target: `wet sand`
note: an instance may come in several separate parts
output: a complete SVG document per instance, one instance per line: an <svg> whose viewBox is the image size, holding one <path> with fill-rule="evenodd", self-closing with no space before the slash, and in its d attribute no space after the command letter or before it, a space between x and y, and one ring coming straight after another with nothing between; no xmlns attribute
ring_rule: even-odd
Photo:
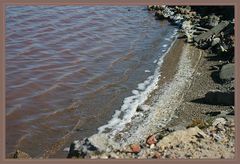
<svg viewBox="0 0 240 164"><path fill-rule="evenodd" d="M182 39L176 39L171 48L164 58L164 61L161 67L161 72L160 76L161 76L158 83L159 88L161 88L167 83L171 82L171 81L174 77L177 71L178 62L179 62L182 51L182 49L184 45L184 40ZM157 96L155 95L159 94L157 90L154 90L150 95L146 103L147 104L151 103L152 97Z"/></svg>
<svg viewBox="0 0 240 164"><path fill-rule="evenodd" d="M177 72L179 59L183 50L183 46L189 45L190 49L189 57L191 60L192 68L194 68L193 76L188 88L182 93L183 97L181 98L183 99L181 104L178 108L174 114L174 118L167 124L166 128L180 126L185 127L190 124L191 124L192 120L197 119L201 119L206 120L209 118L205 113L212 112L220 112L224 111L229 112L233 109L230 106L212 105L204 103L203 99L205 95L209 90L213 90L217 88L221 89L224 87L220 84L215 82L217 80L213 76L215 70L211 70L212 66L220 64L218 60L211 60L210 56L207 52L196 47L188 43L184 43L184 39L177 39L169 52L166 56L163 64L161 68L161 77L164 77L159 80L159 84L160 88L169 83L173 80L174 76ZM158 94L156 91L152 94ZM152 98L150 96L149 100Z"/></svg>
<svg viewBox="0 0 240 164"><path fill-rule="evenodd" d="M196 63L196 67L193 75L193 79L188 89L183 93L184 95L182 104L180 105L178 109L175 113L175 118L166 126L169 127L182 126L186 127L187 125L191 124L192 120L197 119L201 119L206 120L210 118L206 114L206 113L211 112L229 112L233 109L229 106L214 105L206 104L204 101L204 97L206 93L210 90L214 90L218 88L220 89L224 87L220 84L215 82L216 80L213 76L215 70L211 70L211 67L220 64L218 60L210 60L209 56L210 56L206 51L199 49L194 46L191 46L191 59L194 66ZM200 59L199 60L197 64L196 62L198 57Z"/></svg>

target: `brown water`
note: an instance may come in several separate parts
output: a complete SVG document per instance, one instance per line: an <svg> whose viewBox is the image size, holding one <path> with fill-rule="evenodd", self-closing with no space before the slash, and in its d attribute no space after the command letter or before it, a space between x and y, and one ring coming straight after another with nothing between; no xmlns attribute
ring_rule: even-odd
<svg viewBox="0 0 240 164"><path fill-rule="evenodd" d="M28 153L33 157L65 157L67 153L62 150L74 140L89 136L96 132L98 127L107 123L111 118L114 112L122 106L124 98L132 95L132 90L136 89L139 84L152 75L157 66L156 62L167 47L162 45L169 45L173 41L166 39L172 35L174 28L167 23L155 20L153 14L148 12L143 6L126 7L104 6L81 7L77 6L8 6L6 10L6 100L7 104L6 108L7 154L18 148Z"/></svg>

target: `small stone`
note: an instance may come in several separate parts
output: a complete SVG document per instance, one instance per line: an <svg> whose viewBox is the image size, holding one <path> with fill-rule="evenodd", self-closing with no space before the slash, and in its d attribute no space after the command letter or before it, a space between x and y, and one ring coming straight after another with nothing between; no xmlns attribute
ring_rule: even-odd
<svg viewBox="0 0 240 164"><path fill-rule="evenodd" d="M108 156L106 154L102 154L100 157L100 159L108 159Z"/></svg>
<svg viewBox="0 0 240 164"><path fill-rule="evenodd" d="M136 111L138 112L142 112L147 111L150 109L150 106L146 105L141 105L139 106L138 106Z"/></svg>
<svg viewBox="0 0 240 164"><path fill-rule="evenodd" d="M217 120L216 118L212 124L214 126L216 126L220 124L225 125L226 124L226 120L223 118L217 118Z"/></svg>
<svg viewBox="0 0 240 164"><path fill-rule="evenodd" d="M131 144L130 147L133 153L139 153L141 150L141 148L139 144Z"/></svg>
<svg viewBox="0 0 240 164"><path fill-rule="evenodd" d="M70 151L70 147L67 147L63 149L63 151L68 152Z"/></svg>
<svg viewBox="0 0 240 164"><path fill-rule="evenodd" d="M14 153L13 158L22 159L31 159L30 155L22 151L18 150L16 150L15 155Z"/></svg>
<svg viewBox="0 0 240 164"><path fill-rule="evenodd" d="M114 153L110 153L110 158L113 159L119 159L119 156L118 155Z"/></svg>
<svg viewBox="0 0 240 164"><path fill-rule="evenodd" d="M221 40L219 39L221 38L214 38L212 41L211 46L214 46L218 44L218 42L219 44Z"/></svg>
<svg viewBox="0 0 240 164"><path fill-rule="evenodd" d="M161 158L161 154L159 152L155 152L154 156L152 157L155 158L160 159Z"/></svg>
<svg viewBox="0 0 240 164"><path fill-rule="evenodd" d="M91 154L90 159L98 159L100 157L93 155L92 156Z"/></svg>
<svg viewBox="0 0 240 164"><path fill-rule="evenodd" d="M192 155L188 153L186 154L185 155L186 158L191 158L192 156Z"/></svg>
<svg viewBox="0 0 240 164"><path fill-rule="evenodd" d="M203 139L205 136L205 134L198 132L195 136L200 139Z"/></svg>
<svg viewBox="0 0 240 164"><path fill-rule="evenodd" d="M213 134L214 140L218 142L219 142L224 139L219 135L217 134Z"/></svg>
<svg viewBox="0 0 240 164"><path fill-rule="evenodd" d="M151 144L150 147L150 149L154 149L155 148L155 144Z"/></svg>
<svg viewBox="0 0 240 164"><path fill-rule="evenodd" d="M157 142L156 136L154 135L152 135L148 137L146 143L149 145L156 144Z"/></svg>

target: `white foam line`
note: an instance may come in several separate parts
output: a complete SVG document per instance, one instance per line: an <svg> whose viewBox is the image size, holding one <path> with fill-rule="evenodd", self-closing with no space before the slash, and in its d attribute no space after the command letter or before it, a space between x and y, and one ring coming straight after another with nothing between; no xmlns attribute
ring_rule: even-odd
<svg viewBox="0 0 240 164"><path fill-rule="evenodd" d="M169 41L172 39L170 38L166 38L163 40Z"/></svg>
<svg viewBox="0 0 240 164"><path fill-rule="evenodd" d="M131 135L127 137L127 141L123 143L122 142L122 146L137 142L142 138L138 136L143 136L145 137L155 132L157 127L163 127L172 119L174 112L178 108L181 103L182 99L182 94L183 92L190 83L193 72L194 71L191 66L191 62L188 56L190 52L189 45L187 45L183 50L178 66L178 71L171 83L165 86L163 89L164 92L158 97L156 103L152 105L151 111L147 117L141 122L137 124L135 124L135 130L134 127L130 130L134 130L135 131L131 131Z"/></svg>
<svg viewBox="0 0 240 164"><path fill-rule="evenodd" d="M162 55L158 61L158 66L155 71L153 75L148 77L143 83L138 84L137 90L132 90L133 95L125 98L122 105L120 110L116 110L112 118L107 124L102 126L98 128L99 133L103 133L107 129L111 129L111 133L113 136L123 129L127 123L131 122L132 117L136 114L136 110L138 106L143 104L147 99L149 95L153 90L157 88L160 75L160 68L163 62L163 60L166 55L169 51L176 40L176 37L173 42L171 44L166 52ZM122 118L119 117L122 115Z"/></svg>
<svg viewBox="0 0 240 164"><path fill-rule="evenodd" d="M162 47L166 48L168 45L166 44L165 43Z"/></svg>

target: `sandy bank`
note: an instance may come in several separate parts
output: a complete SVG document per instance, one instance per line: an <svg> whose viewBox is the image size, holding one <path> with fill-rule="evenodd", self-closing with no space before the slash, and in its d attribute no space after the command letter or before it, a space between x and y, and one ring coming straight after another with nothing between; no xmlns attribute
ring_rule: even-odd
<svg viewBox="0 0 240 164"><path fill-rule="evenodd" d="M197 13L201 7L197 7L191 10L191 7L167 6L149 6L148 9L155 12L156 19L167 20L174 25L180 25L183 35L180 36L188 43L184 43L181 39L176 41L167 55L161 68L160 80L158 82L158 87L149 95L148 100L138 107L135 114L131 119L131 122L127 123L124 129L110 129L106 132L96 134L82 141L74 141L70 149L69 157L92 158L194 158L196 159L203 158L233 158L235 152L234 147L235 137L234 112L233 101L234 86L232 86L234 78L233 65L227 62L234 62L234 47L233 30L234 22L231 17L224 16L222 21L219 15L217 6L213 11L218 15L212 13ZM228 102L224 100L224 95L229 96ZM230 82L223 85L224 81ZM221 61L225 57L225 62Z"/></svg>
<svg viewBox="0 0 240 164"><path fill-rule="evenodd" d="M182 39L178 39L174 44L168 53L161 68L161 76L158 87L151 95L146 103L136 109L136 113L132 119L132 121L127 124L123 130L118 131L117 129L113 129L108 132L99 133L92 136L82 141L75 141L70 151L77 150L79 154L85 154L89 155L93 152L95 155L95 150L93 151L84 148L84 145L94 145L98 152L116 152L118 151L123 152L128 149L129 145L136 143L145 143L146 138L150 135L162 130L171 120L176 110L182 103L184 94L191 84L192 80L192 76L198 62L199 56L196 61L196 55L192 53L192 48L189 44L185 44Z"/></svg>
<svg viewBox="0 0 240 164"><path fill-rule="evenodd" d="M214 70L210 70L211 67L219 63L219 61L209 61L209 54L202 50L195 47L188 43L184 43L182 39L178 39L174 44L166 56L163 64L161 68L161 78L158 89L155 90L143 106L139 108L131 123L127 124L123 130L96 134L83 141L75 141L72 145L69 157L92 158L138 158L142 159L151 158L191 158L195 159L204 158L233 158L235 152L234 145L235 139L234 137L235 131L233 115L229 114L234 110L231 106L214 105L206 104L203 99L205 93L211 89L224 87L221 84L215 83L212 74Z"/></svg>

